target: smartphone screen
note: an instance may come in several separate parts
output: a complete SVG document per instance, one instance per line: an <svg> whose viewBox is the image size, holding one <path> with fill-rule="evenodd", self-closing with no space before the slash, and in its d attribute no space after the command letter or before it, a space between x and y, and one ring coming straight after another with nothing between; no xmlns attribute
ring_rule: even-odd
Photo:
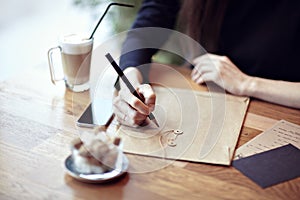
<svg viewBox="0 0 300 200"><path fill-rule="evenodd" d="M93 127L97 125L94 121L92 109L92 104L90 103L89 105L83 113L79 118L76 124L79 126L84 127Z"/></svg>
<svg viewBox="0 0 300 200"><path fill-rule="evenodd" d="M90 127L90 128L94 127L98 125L107 125L107 124L111 118L113 113L112 108L112 101L111 99L107 99L101 98L103 99L98 99L91 103L89 105L82 114L77 121L77 126L84 127Z"/></svg>

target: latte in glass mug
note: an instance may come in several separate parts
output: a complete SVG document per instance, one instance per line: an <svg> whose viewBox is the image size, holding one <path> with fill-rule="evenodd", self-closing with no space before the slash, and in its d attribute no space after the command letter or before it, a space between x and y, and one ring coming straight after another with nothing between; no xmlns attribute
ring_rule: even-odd
<svg viewBox="0 0 300 200"><path fill-rule="evenodd" d="M80 92L89 89L89 85L90 67L93 45L93 39L87 39L81 35L75 34L68 34L60 37L59 42L59 46L53 48L49 50L48 55L52 82L55 83L56 81L55 76L52 59L52 53L54 49L59 48L61 53L62 64L64 75L64 79L67 87L75 92Z"/></svg>

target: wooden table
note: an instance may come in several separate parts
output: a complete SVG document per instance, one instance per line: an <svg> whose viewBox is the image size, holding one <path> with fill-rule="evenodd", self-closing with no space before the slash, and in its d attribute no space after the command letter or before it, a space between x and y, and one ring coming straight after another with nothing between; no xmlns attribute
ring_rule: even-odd
<svg viewBox="0 0 300 200"><path fill-rule="evenodd" d="M71 141L78 136L78 131L75 125L75 120L84 109L90 100L88 92L79 93L75 94L65 89L63 83L53 87L50 80L47 63L43 63L39 66L25 69L15 77L0 82L0 173L0 199L202 199L300 199L300 178L295 179L266 189L262 189L234 168L204 164L184 162L177 162L165 168L153 172L139 174L129 173L117 180L106 184L89 184L78 182L64 172L64 159L70 154L69 145ZM252 98L241 133L238 146L243 144L279 120L283 119L300 125L300 110L293 109L253 99ZM180 70L187 78L188 70ZM194 84L195 88L200 87Z"/></svg>

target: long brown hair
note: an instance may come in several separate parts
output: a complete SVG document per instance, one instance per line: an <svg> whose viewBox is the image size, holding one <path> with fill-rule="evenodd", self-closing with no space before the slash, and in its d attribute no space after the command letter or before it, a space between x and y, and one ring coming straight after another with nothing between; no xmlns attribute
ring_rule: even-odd
<svg viewBox="0 0 300 200"><path fill-rule="evenodd" d="M184 29L187 34L194 39L200 43L207 51L212 52L216 51L218 48L218 43L221 27L225 13L229 0L183 0L181 9L179 15L179 26Z"/></svg>

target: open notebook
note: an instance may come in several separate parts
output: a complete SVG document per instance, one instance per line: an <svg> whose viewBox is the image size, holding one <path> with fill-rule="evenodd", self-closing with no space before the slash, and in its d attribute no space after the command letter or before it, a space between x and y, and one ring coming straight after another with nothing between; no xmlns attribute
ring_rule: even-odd
<svg viewBox="0 0 300 200"><path fill-rule="evenodd" d="M201 92L190 90L158 87L154 87L157 97L155 110L153 113L160 125L159 129L152 123L142 127L133 128L122 125L116 134L122 138L124 146L123 150L127 153L158 157L177 160L182 160L226 165L230 165L249 102L249 98L245 97L238 97L226 94L217 93Z"/></svg>

